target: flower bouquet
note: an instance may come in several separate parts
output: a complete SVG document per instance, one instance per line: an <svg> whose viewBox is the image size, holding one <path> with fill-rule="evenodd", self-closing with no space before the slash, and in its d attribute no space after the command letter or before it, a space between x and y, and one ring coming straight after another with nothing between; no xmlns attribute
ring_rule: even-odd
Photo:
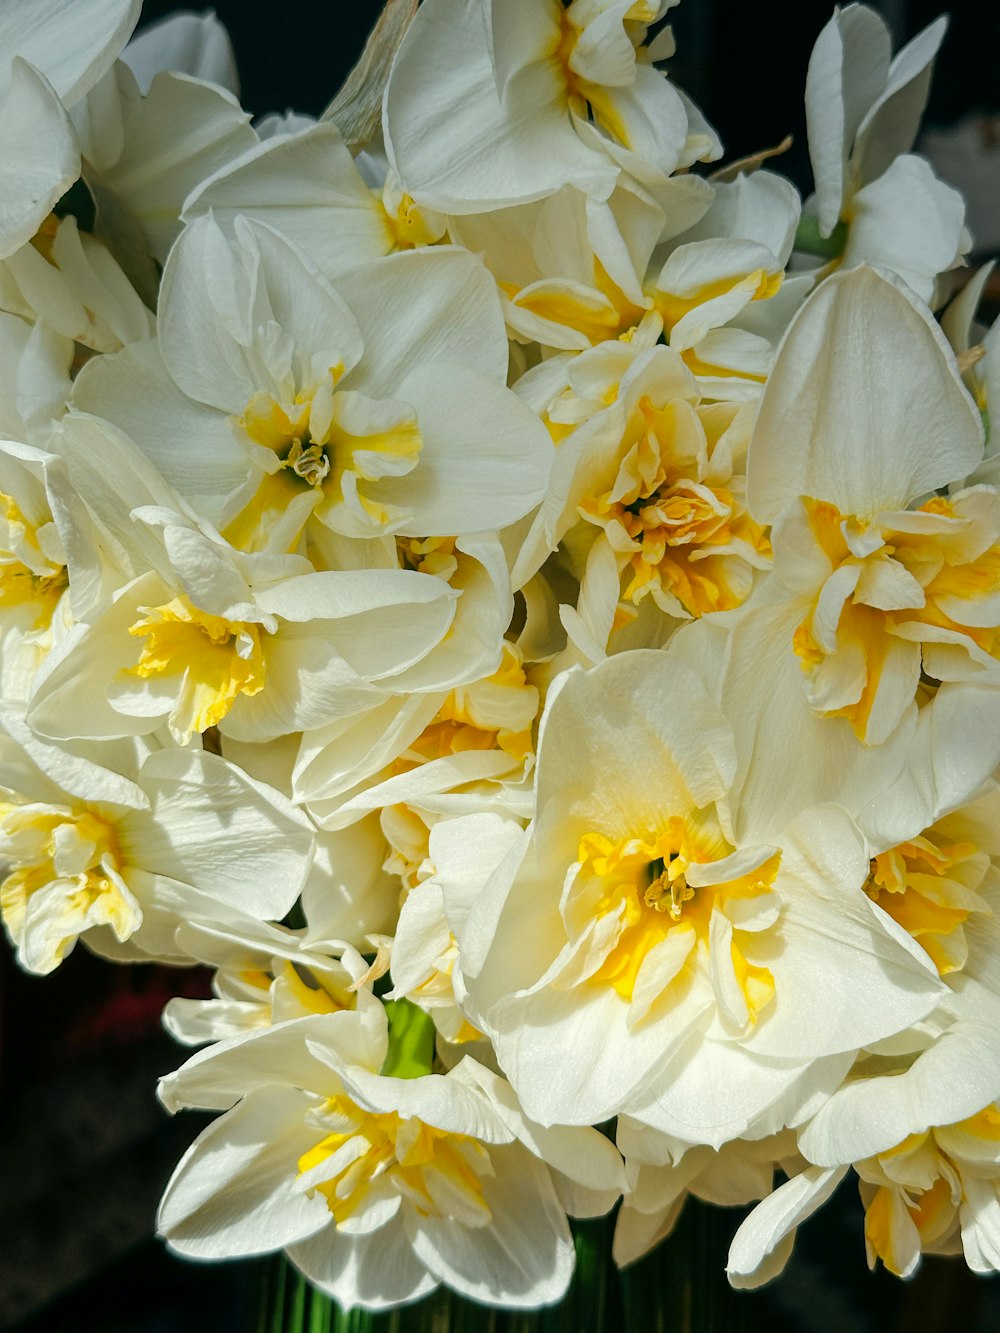
<svg viewBox="0 0 1000 1333"><path fill-rule="evenodd" d="M851 1172L860 1184L859 1251L905 1278L927 1253L960 1253L977 1273L1000 1269L1000 577L1000 453L988 417L1000 389L1000 335L975 323L988 268L955 282L969 245L962 198L912 152L944 20L893 56L886 25L864 4L838 8L816 40L805 89L815 192L804 201L766 153L724 166L717 134L670 78L669 0L390 0L359 64L319 121L288 112L252 122L237 100L231 47L213 16L179 15L132 38L139 0L41 0L1 8L0 218L0 740L3 921L23 968L50 973L79 941L108 959L211 967L214 998L171 1000L163 1022L193 1053L159 1084L164 1106L219 1112L176 1167L157 1224L173 1251L202 1260L283 1252L305 1282L344 1309L397 1307L443 1287L494 1307L537 1308L562 1299L575 1263L570 1219L606 1217L615 1263L628 1267L671 1233L687 1197L748 1206L726 1266L736 1288L780 1273L802 1224Z"/></svg>

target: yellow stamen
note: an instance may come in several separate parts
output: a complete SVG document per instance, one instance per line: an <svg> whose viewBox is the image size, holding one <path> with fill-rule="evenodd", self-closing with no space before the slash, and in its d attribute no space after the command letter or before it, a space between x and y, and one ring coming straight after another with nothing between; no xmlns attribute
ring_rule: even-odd
<svg viewBox="0 0 1000 1333"><path fill-rule="evenodd" d="M486 1225L493 1217L484 1197L480 1176L493 1173L486 1147L471 1137L441 1130L414 1118L404 1118L393 1112L377 1113L364 1110L346 1096L336 1096L326 1101L323 1118L338 1122L338 1127L298 1159L299 1175L313 1171L349 1143L353 1150L342 1167L311 1187L324 1196L337 1224L345 1221L362 1206L374 1183L382 1178L423 1216L456 1217L466 1225ZM440 1203L445 1194L435 1188L435 1175L446 1178L448 1205Z"/></svg>
<svg viewBox="0 0 1000 1333"><path fill-rule="evenodd" d="M172 727L186 737L220 723L240 695L253 696L263 688L267 666L261 643L261 627L256 624L230 621L195 608L185 595L159 607L140 608L145 616L129 628L130 635L147 639L136 665L125 673L145 679L160 675L182 675L181 692L171 716Z"/></svg>

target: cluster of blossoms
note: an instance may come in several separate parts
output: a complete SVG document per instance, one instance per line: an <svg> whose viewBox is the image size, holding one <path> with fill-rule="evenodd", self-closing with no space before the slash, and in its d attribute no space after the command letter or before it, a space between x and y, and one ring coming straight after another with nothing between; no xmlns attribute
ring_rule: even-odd
<svg viewBox="0 0 1000 1333"><path fill-rule="evenodd" d="M213 1259L279 1250L343 1306L389 1307L444 1285L494 1305L531 1306L558 1300L573 1268L569 1217L617 1211L614 1257L630 1264L669 1232L687 1195L756 1206L735 1237L727 1271L750 1286L781 1270L800 1224L851 1170L859 1177L868 1259L908 1276L924 1252L961 1252L975 1271L1000 1269L1000 506L1000 447L987 428L1000 388L1000 335L974 323L986 270L952 296L969 242L962 199L912 153L943 20L893 56L884 23L861 3L838 8L814 46L805 93L816 191L807 201L761 157L721 168L717 135L671 80L666 0L391 0L359 69L319 122L292 113L252 122L238 103L229 39L212 16L181 15L130 40L140 0L36 0L0 7L0 758L3 923L25 969L51 972L79 940L104 957L213 967L214 999L171 1001L164 1021L195 1053L160 1085L164 1104L222 1112L182 1159L161 1203L159 1229L178 1253Z"/></svg>

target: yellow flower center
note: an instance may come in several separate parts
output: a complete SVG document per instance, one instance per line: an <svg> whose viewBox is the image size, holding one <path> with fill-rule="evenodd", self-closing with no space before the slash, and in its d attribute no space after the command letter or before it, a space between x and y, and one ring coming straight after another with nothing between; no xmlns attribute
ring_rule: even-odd
<svg viewBox="0 0 1000 1333"><path fill-rule="evenodd" d="M44 554L37 529L26 517L13 497L0 491L0 607L34 606L36 629L47 629L50 625L55 608L69 584L67 568Z"/></svg>
<svg viewBox="0 0 1000 1333"><path fill-rule="evenodd" d="M448 582L458 570L458 557L455 552L455 537L431 537L427 538L397 537L395 541L398 559L402 568L440 577Z"/></svg>
<svg viewBox="0 0 1000 1333"><path fill-rule="evenodd" d="M817 620L822 605L820 596L796 631L792 645L804 672L811 676L825 666L826 659L837 654L857 684L855 701L819 711L848 719L860 739L866 739L870 719L893 648L902 640L921 645L924 674L934 680L927 653L942 642L973 653L1000 659L1000 625L989 604L1000 591L1000 543L995 539L1000 528L999 501L987 511L975 508L975 492L969 492L972 503L936 497L913 512L914 527L900 530L841 513L834 504L805 497L801 500L809 533L831 567L823 587L844 570L856 571L857 579L844 595L835 626ZM921 526L917 515L927 515L929 522Z"/></svg>
<svg viewBox="0 0 1000 1333"><path fill-rule="evenodd" d="M744 290L752 301L770 299L780 289L784 275L782 271L771 273L764 269L756 269L742 276L726 277L681 294L657 290L654 295L654 307L663 319L665 334L669 334L682 318L703 304L737 290Z"/></svg>
<svg viewBox="0 0 1000 1333"><path fill-rule="evenodd" d="M669 942L676 949L675 964L664 978L664 986L683 974L708 947L711 915L735 900L752 898L770 893L781 857L777 854L753 872L737 880L694 889L686 877L692 865L708 863L731 850L709 822L687 821L674 817L659 834L616 841L599 833L588 833L581 839L573 884L564 903L563 913L572 938L592 918L602 935L607 931L604 961L585 979L594 984L611 985L622 998L632 1002L643 966L654 952ZM775 992L770 970L750 964L735 939L731 946L731 966L752 1023Z"/></svg>
<svg viewBox="0 0 1000 1333"><path fill-rule="evenodd" d="M720 414L728 424L737 409L723 406L703 415L682 400L672 400L660 409L647 396L641 399L629 431L636 438L624 456L612 489L580 504L581 517L601 527L629 575L623 596L634 605L650 594L665 612L695 616L739 606L750 591L753 565L765 562L771 550L764 528L749 517L732 477L727 483L699 479L709 465L707 428L718 430Z"/></svg>
<svg viewBox="0 0 1000 1333"><path fill-rule="evenodd" d="M0 606L11 608L16 606L33 605L36 609L36 623L39 628L47 627L51 622L55 608L69 584L67 571L63 568L46 575L36 573L17 560L4 560L0 552Z"/></svg>
<svg viewBox="0 0 1000 1333"><path fill-rule="evenodd" d="M430 759L469 750L501 750L520 763L534 750L533 728L540 704L540 692L528 679L523 666L522 655L515 645L504 642L501 666L491 676L467 686L456 687L447 697L434 720L409 750Z"/></svg>
<svg viewBox="0 0 1000 1333"><path fill-rule="evenodd" d="M963 968L968 952L962 925L973 911L990 909L973 891L983 880L990 857L972 842L951 842L934 826L916 838L882 852L873 859L865 893L918 941L930 956L941 975Z"/></svg>
<svg viewBox="0 0 1000 1333"><path fill-rule="evenodd" d="M314 1178L309 1188L324 1195L337 1224L343 1222L360 1208L373 1187L390 1187L422 1215L453 1219L465 1225L486 1226L493 1217L483 1195L481 1176L494 1174L487 1148L474 1138L437 1129L415 1118L404 1118L393 1112L375 1113L364 1110L343 1094L327 1100L320 1118L333 1130L297 1161L300 1176L328 1164L329 1174Z"/></svg>
<svg viewBox="0 0 1000 1333"><path fill-rule="evenodd" d="M121 879L122 856L113 824L94 811L47 805L2 803L0 807L0 850L9 869L0 887L0 904L4 922L19 947L33 930L41 936L37 949L27 940L32 970L49 971L61 961L84 929L109 924L119 940L126 940L140 925L143 915ZM43 893L45 898L43 911L31 901Z"/></svg>
<svg viewBox="0 0 1000 1333"><path fill-rule="evenodd" d="M442 239L444 230L439 220L427 214L408 193L403 192L397 203L386 199L385 192L378 192L394 246L398 249L407 249L433 245Z"/></svg>
<svg viewBox="0 0 1000 1333"><path fill-rule="evenodd" d="M171 730L183 741L218 724L229 712L239 695L253 696L263 688L266 671L260 625L227 620L196 609L185 595L159 607L140 608L145 616L130 627L129 634L146 639L137 664L125 672L143 679L158 676L180 676L179 694L170 715Z"/></svg>
<svg viewBox="0 0 1000 1333"><path fill-rule="evenodd" d="M335 388L344 371L338 364L314 390L301 392L289 403L265 392L255 394L241 416L230 419L236 430L251 446L258 446L276 455L265 467L256 493L225 528L224 537L240 549L251 551L266 548L271 532L294 500L302 508L284 545L291 550L313 511L323 522L335 522L336 511L345 507L375 534L391 520L391 508L379 502L372 488L382 478L403 475L414 468L423 444L414 412L400 404L370 403L359 408L359 395L339 395ZM303 507L300 497L311 492L312 503Z"/></svg>

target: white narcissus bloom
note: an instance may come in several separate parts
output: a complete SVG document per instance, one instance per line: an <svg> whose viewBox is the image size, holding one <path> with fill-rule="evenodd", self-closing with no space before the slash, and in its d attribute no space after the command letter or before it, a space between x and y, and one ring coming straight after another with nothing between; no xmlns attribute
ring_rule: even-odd
<svg viewBox="0 0 1000 1333"><path fill-rule="evenodd" d="M73 216L59 220L50 214L32 240L0 263L0 307L29 321L42 323L63 337L81 344L81 359L87 358L83 348L99 352L118 350L124 344L147 340L155 331L155 320L114 258L101 242L79 229Z"/></svg>
<svg viewBox="0 0 1000 1333"><path fill-rule="evenodd" d="M520 785L531 770L534 758L534 729L540 702L539 690L526 675L522 655L516 644L503 640L501 666L487 677L457 687L446 695L400 696L368 715L305 734L293 770L291 790L295 799L307 803L324 827L334 828L364 817L371 810L410 801L416 802L477 784L477 798L485 805L490 802L490 783L499 802L503 801L502 787Z"/></svg>
<svg viewBox="0 0 1000 1333"><path fill-rule="evenodd" d="M754 518L771 525L775 559L772 595L800 609L790 648L801 666L803 687L813 708L825 716L845 718L865 745L880 745L913 713L921 674L937 682L996 676L1000 598L996 571L1000 553L1000 492L980 485L946 495L933 493L969 475L982 457L982 423L958 376L951 352L928 312L874 270L864 267L828 278L813 294L789 328L760 404L747 463L748 502Z"/></svg>
<svg viewBox="0 0 1000 1333"><path fill-rule="evenodd" d="M185 497L223 525L224 535L245 550L294 550L304 530L343 538L347 566L371 564L363 543L392 534L449 538L504 527L531 509L545 491L552 445L530 411L506 388L507 344L498 298L488 274L464 251L435 249L386 257L340 277L335 291L291 244L263 225L238 221L233 245L209 217L193 221L170 252L159 307L159 342L93 362L77 380L76 403L126 429Z"/></svg>
<svg viewBox="0 0 1000 1333"><path fill-rule="evenodd" d="M391 74L384 103L384 131L388 156L402 183L418 201L446 213L463 214L539 199L570 183L598 198L607 198L623 171L636 177L655 196L675 169L704 154L718 155L717 147L700 138L688 157L688 114L683 100L651 62L669 51L669 38L643 49L647 28L668 10L671 0L576 0L566 8L559 0L433 0L418 11L402 43ZM450 78L443 81L434 72L449 65Z"/></svg>
<svg viewBox="0 0 1000 1333"><path fill-rule="evenodd" d="M402 904L391 948L391 971L395 997L404 996L431 1014L437 1029L448 1042L463 1044L482 1035L469 1021L462 1007L461 955L454 932L462 932L479 892L500 863L522 838L521 823L494 814L478 813L441 820L431 828L428 841L429 876L410 890Z"/></svg>
<svg viewBox="0 0 1000 1333"><path fill-rule="evenodd" d="M311 949L305 942L305 932L266 922L229 904L206 913L206 899L189 905L175 933L176 946L188 957L215 968L212 999L172 998L163 1010L163 1024L176 1040L194 1047L311 1014L337 1012L354 1007L354 976L339 959L322 950Z"/></svg>
<svg viewBox="0 0 1000 1333"><path fill-rule="evenodd" d="M263 741L321 725L380 701L377 681L409 667L439 642L453 619L455 595L445 582L403 570L359 570L319 573L300 555L242 554L210 529L171 509L150 506L133 510L133 520L148 527L161 544L154 568L128 582L108 609L64 638L58 660L50 656L45 677L33 695L31 723L45 734L64 738L148 735L166 724L179 745L213 726L241 741Z"/></svg>
<svg viewBox="0 0 1000 1333"><path fill-rule="evenodd" d="M4 700L26 702L34 691L39 669L53 648L59 648L74 623L105 608L127 574L127 557L109 533L103 531L72 485L62 459L24 444L0 440L0 679Z"/></svg>
<svg viewBox="0 0 1000 1333"><path fill-rule="evenodd" d="M768 171L759 172L712 184L712 205L690 229L657 252L657 269L647 284L664 325L666 340L684 359L698 379L705 397L720 399L756 398L769 370L775 345L795 309L813 284L809 276L795 275L786 283L784 269L791 251L802 203L791 183Z"/></svg>
<svg viewBox="0 0 1000 1333"><path fill-rule="evenodd" d="M993 971L991 956L996 942L997 927L992 923L1000 880L997 867L1000 850L1000 788L993 782L974 800L940 816L935 821L888 846L873 842L872 870L865 889L874 902L914 938L928 954L942 976L972 975L989 984ZM869 816L876 823L877 809Z"/></svg>
<svg viewBox="0 0 1000 1333"><path fill-rule="evenodd" d="M970 997L973 1017L958 1020L908 1062L883 1056L881 1073L851 1077L827 1102L799 1135L799 1150L810 1164L756 1207L737 1232L729 1255L728 1272L733 1286L756 1287L781 1271L791 1251L796 1229L827 1199L853 1163L865 1208L865 1237L870 1267L879 1259L898 1276L911 1276L924 1252L949 1254L964 1249L967 1264L977 1273L1000 1269L1000 1122L1000 1049L995 1022L996 998L981 993Z"/></svg>
<svg viewBox="0 0 1000 1333"><path fill-rule="evenodd" d="M393 1066L385 1009L362 985L355 1010L295 1020L203 1050L161 1083L161 1095L171 1110L187 1104L230 1110L199 1137L179 1165L162 1200L158 1226L174 1250L200 1259L263 1253L282 1247L309 1279L345 1307L384 1308L416 1299L443 1281L456 1290L486 1303L526 1306L549 1303L562 1296L572 1271L573 1249L564 1209L587 1213L607 1210L622 1187L621 1161L611 1144L594 1130L542 1129L526 1120L504 1081L468 1058L447 1074L400 1078L379 1073Z"/></svg>
<svg viewBox="0 0 1000 1333"><path fill-rule="evenodd" d="M958 192L937 179L925 159L911 154L928 94L933 64L948 21L943 17L932 23L891 59L890 31L881 17L866 5L854 3L837 9L817 40L810 61L806 85L806 108L810 151L817 193L807 204L807 214L814 209L820 237L828 239L840 223L847 235L831 248L846 267L869 261L895 271L926 301L933 297L936 275L956 266L970 242L964 227L964 202Z"/></svg>
<svg viewBox="0 0 1000 1333"><path fill-rule="evenodd" d="M638 324L652 303L643 290L643 280L652 252L669 223L662 210L641 191L621 183L607 201L596 200L570 185L544 200L451 220L452 238L483 259L497 281L510 334L520 343L536 342L548 348L577 351L626 334ZM680 230L707 206L709 191L686 189L679 218L669 220Z"/></svg>
<svg viewBox="0 0 1000 1333"><path fill-rule="evenodd" d="M717 1145L752 1130L757 1136L787 1124L821 1091L835 1088L857 1049L929 1013L943 988L930 961L874 909L862 889L869 867L866 845L845 814L832 806L809 812L766 841L750 833L735 844L726 799L736 768L732 733L692 669L667 653L636 651L609 659L591 671L566 673L542 720L537 773L537 814L518 865L487 883L459 941L471 1020L492 1038L501 1064L529 1114L542 1121L592 1123L621 1110L689 1141ZM861 1008L849 998L860 986L871 1000Z"/></svg>
<svg viewBox="0 0 1000 1333"><path fill-rule="evenodd" d="M570 388L547 406L555 427L580 423L560 440L548 493L531 526L514 567L515 583L522 584L561 543L587 565L573 570L581 580L580 604L565 622L573 638L585 603L595 649L601 655L614 635L639 618L640 624L626 643L662 643L673 623L738 606L748 597L757 571L769 567L770 551L766 530L747 512L743 471L752 414L737 403L702 403L697 381L676 351L659 346L645 347L639 334L630 344L605 343L583 354L566 369Z"/></svg>
<svg viewBox="0 0 1000 1333"><path fill-rule="evenodd" d="M75 748L73 753L38 740L10 710L4 709L0 739L0 781L7 795L0 814L0 838L6 872L0 891L4 923L25 968L36 973L53 971L82 935L98 951L125 958L183 958L172 937L190 903L215 898L224 917L228 904L264 919L281 919L299 896L312 856L312 830L306 819L281 797L217 756L195 750L155 749L131 742Z"/></svg>
<svg viewBox="0 0 1000 1333"><path fill-rule="evenodd" d="M5 0L0 10L0 160L3 164L3 188L0 192L0 257L5 257L30 240L53 206L80 175L80 154L76 135L66 110L82 99L112 65L139 18L140 0L38 0L30 4Z"/></svg>

